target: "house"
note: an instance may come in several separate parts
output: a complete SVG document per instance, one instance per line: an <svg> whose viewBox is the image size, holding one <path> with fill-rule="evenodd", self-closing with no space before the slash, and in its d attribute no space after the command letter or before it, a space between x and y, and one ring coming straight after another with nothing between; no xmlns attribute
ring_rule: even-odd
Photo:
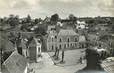
<svg viewBox="0 0 114 73"><path fill-rule="evenodd" d="M47 33L51 33L49 32L56 29L55 25L49 25L47 28Z"/></svg>
<svg viewBox="0 0 114 73"><path fill-rule="evenodd" d="M108 73L113 73L114 71L114 57L108 57L108 58L102 61L101 65L104 70Z"/></svg>
<svg viewBox="0 0 114 73"><path fill-rule="evenodd" d="M71 29L76 27L75 26L76 20L68 19L61 19L60 22L62 26L61 27L66 29L70 29L69 28Z"/></svg>
<svg viewBox="0 0 114 73"><path fill-rule="evenodd" d="M9 40L4 38L0 36L0 49L1 47L4 52L13 51L15 50L14 44L10 41ZM2 43L1 44L1 42L2 42Z"/></svg>
<svg viewBox="0 0 114 73"><path fill-rule="evenodd" d="M42 50L41 51L42 44L41 40L38 38L32 37L28 45L28 48L29 58L32 62L33 61L37 62L37 60L41 54Z"/></svg>
<svg viewBox="0 0 114 73"><path fill-rule="evenodd" d="M48 51L52 51L56 49L56 48L61 49L73 49L78 47L78 36L80 36L76 33L75 32L74 30L70 29L61 29L58 34L55 30L54 32L56 33L51 33L48 35L47 42L47 49Z"/></svg>
<svg viewBox="0 0 114 73"><path fill-rule="evenodd" d="M76 28L77 29L83 29L87 28L87 23L86 25L85 21L77 21Z"/></svg>
<svg viewBox="0 0 114 73"><path fill-rule="evenodd" d="M86 46L86 39L84 35L80 35L79 38L79 42L78 40L79 44L79 48L85 48Z"/></svg>
<svg viewBox="0 0 114 73"><path fill-rule="evenodd" d="M77 47L77 43L79 39L78 35L79 36L77 33L76 34L74 30L70 29L61 29L63 30L59 30L61 31L59 32L57 37L58 39L57 38L58 46L60 49L67 48L71 49Z"/></svg>
<svg viewBox="0 0 114 73"><path fill-rule="evenodd" d="M49 51L49 50L54 50L54 48L53 47L54 47L54 45L56 45L57 44L57 34L58 34L55 30L51 30L51 31L49 31L48 35L47 35L47 41L46 42L47 42L47 51ZM53 45L53 46L52 45ZM52 46L52 47L51 46Z"/></svg>
<svg viewBox="0 0 114 73"><path fill-rule="evenodd" d="M22 53L26 59L28 56L28 51L27 44L28 40L25 38L21 40L22 46Z"/></svg>
<svg viewBox="0 0 114 73"><path fill-rule="evenodd" d="M15 51L5 60L5 61L2 66L2 73L27 73L28 65L27 60L21 55L17 53L19 52Z"/></svg>

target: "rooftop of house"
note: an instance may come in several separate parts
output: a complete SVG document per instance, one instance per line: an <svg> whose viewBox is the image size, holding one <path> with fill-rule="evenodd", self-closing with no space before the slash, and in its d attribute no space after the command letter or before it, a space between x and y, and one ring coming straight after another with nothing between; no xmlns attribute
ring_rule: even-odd
<svg viewBox="0 0 114 73"><path fill-rule="evenodd" d="M56 25L49 25L48 28L48 30L50 30L56 27L54 26Z"/></svg>
<svg viewBox="0 0 114 73"><path fill-rule="evenodd" d="M24 57L17 53L17 51L14 51L5 61L3 64L3 73L24 73L25 69L27 65L27 61Z"/></svg>
<svg viewBox="0 0 114 73"><path fill-rule="evenodd" d="M22 38L31 38L29 37L34 36L36 35L32 32L20 32L22 36Z"/></svg>
<svg viewBox="0 0 114 73"><path fill-rule="evenodd" d="M0 48L3 48L3 51L13 51L14 50L14 46L12 42L7 39L4 38L0 36L0 42L3 42L1 43L0 44Z"/></svg>
<svg viewBox="0 0 114 73"><path fill-rule="evenodd" d="M61 29L59 33L57 34L61 36L62 35L78 35L74 30L70 29Z"/></svg>
<svg viewBox="0 0 114 73"><path fill-rule="evenodd" d="M88 34L87 39L91 41L94 41L98 39L98 35L94 34Z"/></svg>
<svg viewBox="0 0 114 73"><path fill-rule="evenodd" d="M104 70L108 72L109 73L114 73L114 57L110 57L108 58L102 62L101 66L105 69Z"/></svg>

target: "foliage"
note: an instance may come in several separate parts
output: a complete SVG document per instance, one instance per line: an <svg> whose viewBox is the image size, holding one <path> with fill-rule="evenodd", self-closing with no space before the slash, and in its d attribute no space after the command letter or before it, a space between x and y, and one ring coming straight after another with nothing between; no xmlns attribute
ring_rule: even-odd
<svg viewBox="0 0 114 73"><path fill-rule="evenodd" d="M37 28L33 31L37 34L46 35L46 26L42 24L39 24L38 28Z"/></svg>
<svg viewBox="0 0 114 73"><path fill-rule="evenodd" d="M72 14L69 15L69 20L76 21L78 19Z"/></svg>
<svg viewBox="0 0 114 73"><path fill-rule="evenodd" d="M57 22L59 18L59 15L57 14L53 14L55 15L52 15L50 20L53 22Z"/></svg>
<svg viewBox="0 0 114 73"><path fill-rule="evenodd" d="M10 26L14 26L14 27L19 24L19 17L18 16L10 15L8 19L8 24L9 22Z"/></svg>

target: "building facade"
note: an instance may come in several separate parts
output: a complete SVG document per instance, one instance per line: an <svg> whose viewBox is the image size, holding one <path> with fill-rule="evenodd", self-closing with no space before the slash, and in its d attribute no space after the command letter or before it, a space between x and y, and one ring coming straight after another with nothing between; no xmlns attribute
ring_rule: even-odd
<svg viewBox="0 0 114 73"><path fill-rule="evenodd" d="M29 63L28 63L26 58L21 55L16 51L12 52L12 53L4 62L2 66L2 73L28 73L28 69Z"/></svg>
<svg viewBox="0 0 114 73"><path fill-rule="evenodd" d="M52 51L56 49L56 48L59 49L71 49L78 48L78 44L79 36L76 32L75 34L75 31L71 29L61 29L58 33L54 30L49 32L51 33L48 34L47 41L47 51Z"/></svg>
<svg viewBox="0 0 114 73"><path fill-rule="evenodd" d="M32 40L30 41L28 50L29 52L28 51L29 55L29 59L36 62L38 61L39 55L41 55L41 50L42 44L40 40L41 39L36 38L32 38Z"/></svg>

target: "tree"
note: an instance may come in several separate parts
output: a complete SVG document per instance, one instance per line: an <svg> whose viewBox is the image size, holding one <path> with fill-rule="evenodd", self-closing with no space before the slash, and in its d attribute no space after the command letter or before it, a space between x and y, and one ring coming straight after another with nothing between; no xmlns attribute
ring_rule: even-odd
<svg viewBox="0 0 114 73"><path fill-rule="evenodd" d="M31 17L28 13L27 19L26 17L26 22L29 23L31 22Z"/></svg>
<svg viewBox="0 0 114 73"><path fill-rule="evenodd" d="M37 24L43 20L41 18L37 19L39 18L35 18L34 23Z"/></svg>
<svg viewBox="0 0 114 73"><path fill-rule="evenodd" d="M38 34L45 35L46 33L46 29L45 25L41 24L40 23L39 27L34 30L34 32Z"/></svg>
<svg viewBox="0 0 114 73"><path fill-rule="evenodd" d="M34 21L35 24L38 24L39 22L40 21L36 18Z"/></svg>
<svg viewBox="0 0 114 73"><path fill-rule="evenodd" d="M9 22L10 26L14 26L14 27L19 24L19 18L16 14L16 16L12 15L10 15L8 19L8 24Z"/></svg>
<svg viewBox="0 0 114 73"><path fill-rule="evenodd" d="M68 20L76 21L78 19L72 14L70 14L68 18L70 19Z"/></svg>
<svg viewBox="0 0 114 73"><path fill-rule="evenodd" d="M59 18L59 15L57 14L53 14L55 15L52 15L50 21L51 19L51 23L52 22L58 23L57 22Z"/></svg>

